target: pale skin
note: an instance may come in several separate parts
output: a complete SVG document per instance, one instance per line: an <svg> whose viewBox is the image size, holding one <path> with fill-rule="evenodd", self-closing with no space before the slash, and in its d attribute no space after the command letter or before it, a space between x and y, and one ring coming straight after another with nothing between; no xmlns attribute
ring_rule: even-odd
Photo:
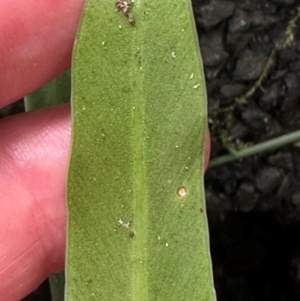
<svg viewBox="0 0 300 301"><path fill-rule="evenodd" d="M0 261L0 291L1 301L18 301L36 288L49 275L64 269L66 216L65 188L70 140L70 112L68 104L51 109L8 117L0 120ZM70 67L72 46L84 0L0 0L0 80L0 107L7 105L28 94ZM206 137L206 163L209 156L209 135Z"/></svg>

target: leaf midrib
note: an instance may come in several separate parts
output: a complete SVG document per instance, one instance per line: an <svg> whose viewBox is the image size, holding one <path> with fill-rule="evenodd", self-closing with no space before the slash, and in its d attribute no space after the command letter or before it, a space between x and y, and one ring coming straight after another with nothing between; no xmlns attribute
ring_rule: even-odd
<svg viewBox="0 0 300 301"><path fill-rule="evenodd" d="M133 71L132 86L134 90L133 95L133 142L132 146L134 155L133 166L134 187L133 196L134 203L133 206L133 226L135 234L133 244L133 251L132 256L133 268L132 272L133 298L134 301L144 301L148 300L147 265L147 210L148 212L147 195L146 171L145 162L145 128L144 119L146 98L145 97L143 85L144 73L142 64L143 58L143 50L142 43L145 32L145 22L139 18L142 14L142 0L136 0L134 3L133 13L136 15L134 35L132 40L133 48L136 52L134 56L134 63L132 66Z"/></svg>

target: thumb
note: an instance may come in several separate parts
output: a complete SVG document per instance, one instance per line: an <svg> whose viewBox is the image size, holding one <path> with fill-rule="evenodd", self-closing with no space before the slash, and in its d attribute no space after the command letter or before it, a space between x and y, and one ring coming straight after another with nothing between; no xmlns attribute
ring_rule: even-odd
<svg viewBox="0 0 300 301"><path fill-rule="evenodd" d="M62 106L58 108L17 115L0 120L0 194L1 198L0 223L0 299L6 301L18 301L32 291L50 274L62 270L64 265L66 212L65 199L65 188L69 150L70 132L69 106Z"/></svg>

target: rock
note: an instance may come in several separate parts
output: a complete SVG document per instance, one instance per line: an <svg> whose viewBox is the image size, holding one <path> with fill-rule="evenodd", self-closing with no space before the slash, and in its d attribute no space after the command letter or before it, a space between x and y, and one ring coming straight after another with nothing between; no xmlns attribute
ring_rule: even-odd
<svg viewBox="0 0 300 301"><path fill-rule="evenodd" d="M213 170L214 176L215 177L217 178L219 182L223 187L224 184L224 193L227 195L229 195L233 193L236 189L238 184L237 181L236 177L233 176L231 171L233 170L229 168L225 165L221 165ZM235 163L230 163L233 164ZM226 186L225 184L226 182Z"/></svg>
<svg viewBox="0 0 300 301"><path fill-rule="evenodd" d="M268 123L270 119L270 116L259 108L253 105L251 106L246 106L243 110L242 108L241 116L246 125L247 125L254 129L264 129L264 131L266 127L266 123Z"/></svg>
<svg viewBox="0 0 300 301"><path fill-rule="evenodd" d="M278 21L278 19L274 17L265 15L262 11L258 10L257 10L250 14L251 20L251 25L255 27L265 28L273 24Z"/></svg>
<svg viewBox="0 0 300 301"><path fill-rule="evenodd" d="M213 96L208 104L208 108L209 112L211 112L219 109L220 103L220 99L216 97L214 99Z"/></svg>
<svg viewBox="0 0 300 301"><path fill-rule="evenodd" d="M245 179L255 179L257 172L258 168L260 168L260 166L259 162L257 162L250 157L243 159L243 161L239 162L235 162L237 163L233 166L231 167L235 169L234 176L238 179L239 183L245 181Z"/></svg>
<svg viewBox="0 0 300 301"><path fill-rule="evenodd" d="M258 10L252 11L254 12L250 12L240 9L236 9L234 14L231 18L229 22L229 33L242 32L247 30L251 27L257 27L264 28L269 26L277 21L277 18L270 16L265 15L262 11Z"/></svg>
<svg viewBox="0 0 300 301"><path fill-rule="evenodd" d="M291 61L293 61L297 58L296 49L293 47L287 47L289 48L282 49L279 54L279 58L277 64L278 62L278 68L281 69L287 68L287 65L288 67L290 63L291 65Z"/></svg>
<svg viewBox="0 0 300 301"><path fill-rule="evenodd" d="M235 7L234 3L230 1L216 0L212 0L211 2L207 3L207 5L196 6L195 10L196 22L200 24L204 29L208 29L214 26L215 26L232 15Z"/></svg>
<svg viewBox="0 0 300 301"><path fill-rule="evenodd" d="M221 95L222 95L227 98L234 98L243 94L246 90L246 86L242 84L234 83L236 84L226 84L221 87L220 91Z"/></svg>
<svg viewBox="0 0 300 301"><path fill-rule="evenodd" d="M262 11L267 13L270 14L276 14L277 11L278 13L278 8L276 4L274 4L269 1L267 1L262 8Z"/></svg>
<svg viewBox="0 0 300 301"><path fill-rule="evenodd" d="M289 73L285 75L284 80L285 83L288 90L288 92L293 92L295 90L299 91L299 84L300 76L295 73Z"/></svg>
<svg viewBox="0 0 300 301"><path fill-rule="evenodd" d="M234 33L238 32L245 31L251 26L252 22L250 14L241 9L237 9L236 8L234 16L230 18L228 26L228 32L230 33Z"/></svg>
<svg viewBox="0 0 300 301"><path fill-rule="evenodd" d="M279 151L278 153L270 156L268 160L271 165L282 168L286 170L292 170L293 166L293 159L291 153L287 152L283 152Z"/></svg>
<svg viewBox="0 0 300 301"><path fill-rule="evenodd" d="M259 191L264 195L271 195L281 182L284 176L283 172L280 169L271 167L266 167L259 171L259 172L256 178L256 186Z"/></svg>
<svg viewBox="0 0 300 301"><path fill-rule="evenodd" d="M299 71L300 69L300 59L298 59L294 61L289 63L289 67L290 71L294 72L295 71Z"/></svg>
<svg viewBox="0 0 300 301"><path fill-rule="evenodd" d="M244 0L242 1L237 1L237 7L242 8L240 9L244 9L248 11L252 11L257 10L257 6L260 4L258 2L262 0Z"/></svg>
<svg viewBox="0 0 300 301"><path fill-rule="evenodd" d="M255 194L255 189L254 185L250 182L243 182L239 187L237 191L237 209L244 212L248 212L250 211L254 208L257 201L257 197Z"/></svg>
<svg viewBox="0 0 300 301"><path fill-rule="evenodd" d="M286 75L288 71L286 67L285 69L279 70L275 70L270 74L270 78L272 81L282 78ZM284 86L280 86L280 90L282 95L282 90L286 89L285 88Z"/></svg>
<svg viewBox="0 0 300 301"><path fill-rule="evenodd" d="M300 76L296 73L288 73L284 76L284 80L287 90L287 94L286 98L285 98L282 106L282 110L291 113L287 115L289 115L295 111L297 111L298 103L300 96L299 84L300 80Z"/></svg>
<svg viewBox="0 0 300 301"><path fill-rule="evenodd" d="M224 68L222 67L224 66L220 65L216 67L207 67L205 70L206 79L211 80L215 79L221 71Z"/></svg>
<svg viewBox="0 0 300 301"><path fill-rule="evenodd" d="M228 33L226 37L226 43L228 48L230 49L234 49L234 51L236 54L236 58L237 60L239 56L240 58L240 53L244 51L244 50L252 39L253 39L253 34L248 32L244 33L243 33L237 32L239 33Z"/></svg>
<svg viewBox="0 0 300 301"><path fill-rule="evenodd" d="M285 175L278 189L278 198L282 200L283 199L288 199L290 197L291 181L288 175Z"/></svg>
<svg viewBox="0 0 300 301"><path fill-rule="evenodd" d="M236 122L233 126L230 131L231 138L234 140L238 139L242 140L246 137L249 132L249 131L248 127L244 125L244 124L240 122Z"/></svg>
<svg viewBox="0 0 300 301"><path fill-rule="evenodd" d="M278 97L280 96L280 83L278 82L274 82L270 87L265 89L265 93L263 95L259 100L259 104L261 108L267 111L268 111L276 106L277 104Z"/></svg>
<svg viewBox="0 0 300 301"><path fill-rule="evenodd" d="M206 205L207 213L209 217L209 220L215 222L220 220L224 220L226 213L230 207L230 204L226 200L224 195L222 195L218 196L211 191L208 187L205 191Z"/></svg>
<svg viewBox="0 0 300 301"><path fill-rule="evenodd" d="M285 29L281 22L277 22L277 24L274 24L274 25L271 29L269 33L270 37L273 42L273 48L274 46L278 46L281 44L285 41L286 34L285 33Z"/></svg>
<svg viewBox="0 0 300 301"><path fill-rule="evenodd" d="M283 134L283 130L281 125L276 119L270 118L272 119L265 119L266 125L265 129L266 133L264 140L268 140Z"/></svg>
<svg viewBox="0 0 300 301"><path fill-rule="evenodd" d="M261 74L264 68L267 61L267 56L263 53L258 52L258 53L252 51L248 49L246 49L243 55L238 59L234 73L234 77L237 79L241 80L245 80L247 81L257 79Z"/></svg>
<svg viewBox="0 0 300 301"><path fill-rule="evenodd" d="M227 57L228 59L228 54L225 50L221 31L222 31L222 27L221 29L214 30L202 35L200 41L202 57L203 57L203 62L206 68L207 67L215 67L221 64L222 66L225 64Z"/></svg>

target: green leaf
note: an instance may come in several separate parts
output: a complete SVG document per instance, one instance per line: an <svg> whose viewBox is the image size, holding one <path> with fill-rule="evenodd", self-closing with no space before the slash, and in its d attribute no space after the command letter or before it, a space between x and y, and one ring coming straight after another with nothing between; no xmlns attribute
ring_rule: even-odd
<svg viewBox="0 0 300 301"><path fill-rule="evenodd" d="M64 290L65 280L65 276L64 272L60 272L52 275L49 277L49 282L51 294L51 300L54 301L63 301L64 299Z"/></svg>
<svg viewBox="0 0 300 301"><path fill-rule="evenodd" d="M190 0L164 1L152 1L136 0L131 11L116 10L116 2L110 1L89 0L85 9L73 56L72 84L73 142L68 183L68 199L69 213L66 273L66 297L68 301L102 300L143 301L215 300L213 285L203 184L204 162L204 138L207 125L206 96L203 70ZM126 4L124 0L118 4Z"/></svg>
<svg viewBox="0 0 300 301"><path fill-rule="evenodd" d="M40 88L29 95L25 97L25 108L26 112L35 110L53 106L69 102L70 100L71 84L70 73L70 69L59 76Z"/></svg>

